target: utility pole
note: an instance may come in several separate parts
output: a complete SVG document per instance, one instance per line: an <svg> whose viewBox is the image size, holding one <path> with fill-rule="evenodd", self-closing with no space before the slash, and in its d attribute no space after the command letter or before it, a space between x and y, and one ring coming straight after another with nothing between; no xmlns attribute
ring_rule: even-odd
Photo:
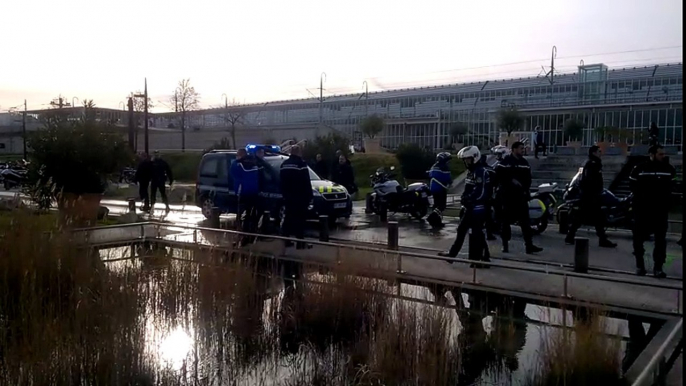
<svg viewBox="0 0 686 386"><path fill-rule="evenodd" d="M148 108L148 97L147 82L147 78L145 78L144 90L144 94L135 94L134 97L140 97L144 98L144 139L145 153L149 155L149 139Z"/></svg>
<svg viewBox="0 0 686 386"><path fill-rule="evenodd" d="M323 71L320 77L320 84L319 111L319 124L321 125L323 122L323 100L324 102L323 93L323 81L326 79L326 75Z"/></svg>
<svg viewBox="0 0 686 386"><path fill-rule="evenodd" d="M134 107L133 98L129 96L128 101L128 129L129 129L128 133L129 145L132 151L136 151L134 132L134 125L135 127L134 119Z"/></svg>
<svg viewBox="0 0 686 386"><path fill-rule="evenodd" d="M149 127L148 118L149 120L148 113L148 95L147 82L147 78L145 78L145 84L144 93L145 97L144 102L144 117L145 121L144 126L145 146L145 150L146 154L149 154Z"/></svg>
<svg viewBox="0 0 686 386"><path fill-rule="evenodd" d="M23 160L27 160L28 156L27 155L27 138L26 125L27 103L25 99L24 101L24 110L22 120L23 142Z"/></svg>
<svg viewBox="0 0 686 386"><path fill-rule="evenodd" d="M368 115L368 84L366 80L363 83L363 84L365 88L365 117L369 116Z"/></svg>

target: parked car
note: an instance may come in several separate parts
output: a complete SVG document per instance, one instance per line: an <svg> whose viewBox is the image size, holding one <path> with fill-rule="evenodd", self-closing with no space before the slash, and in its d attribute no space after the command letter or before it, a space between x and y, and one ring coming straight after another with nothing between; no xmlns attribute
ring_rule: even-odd
<svg viewBox="0 0 686 386"><path fill-rule="evenodd" d="M234 183L229 172L231 163L236 160L236 150L212 150L203 156L199 165L198 175L196 185L196 205L201 208L203 215L208 219L211 215L212 207L218 207L222 213L237 213L237 197L234 188ZM308 167L314 196L306 214L308 218L315 219L322 215L329 215L329 221L333 223L340 218L347 218L351 215L353 206L351 197L343 186L321 178L312 170ZM267 165L262 171L261 180L263 184L260 195L263 200L264 209L269 210L278 225L283 217L284 210L280 188L280 166L289 157L277 151L278 146L264 146L266 153L264 159ZM249 145L249 151L254 151L257 145Z"/></svg>

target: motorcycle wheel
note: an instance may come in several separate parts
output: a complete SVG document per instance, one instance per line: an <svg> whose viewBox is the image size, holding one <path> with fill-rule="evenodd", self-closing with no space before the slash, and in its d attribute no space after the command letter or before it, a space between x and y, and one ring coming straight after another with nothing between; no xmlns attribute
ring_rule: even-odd
<svg viewBox="0 0 686 386"><path fill-rule="evenodd" d="M538 235L542 233L547 229L548 223L548 217L545 215L543 215L536 224L532 224L531 228L534 234Z"/></svg>

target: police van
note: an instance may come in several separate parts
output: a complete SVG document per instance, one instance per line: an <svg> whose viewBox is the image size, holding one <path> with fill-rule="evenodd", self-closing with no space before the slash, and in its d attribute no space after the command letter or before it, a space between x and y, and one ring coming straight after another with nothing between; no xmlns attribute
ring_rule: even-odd
<svg viewBox="0 0 686 386"><path fill-rule="evenodd" d="M213 150L203 155L199 165L196 186L196 205L201 209L204 216L210 218L213 206L219 208L222 213L237 213L237 197L234 187L234 182L229 172L231 164L236 158L236 150ZM339 218L348 218L352 212L352 200L346 189L342 186L321 178L308 166L313 193L313 199L308 207L307 218L314 219L321 215L328 215L330 221L334 222ZM284 210L280 188L280 166L289 156L280 152L280 147L273 145L259 145L251 144L245 147L249 153L253 154L259 149L265 150L264 160L266 165L261 171L260 181L262 185L259 194L262 200L264 210L269 210L278 224L283 217Z"/></svg>

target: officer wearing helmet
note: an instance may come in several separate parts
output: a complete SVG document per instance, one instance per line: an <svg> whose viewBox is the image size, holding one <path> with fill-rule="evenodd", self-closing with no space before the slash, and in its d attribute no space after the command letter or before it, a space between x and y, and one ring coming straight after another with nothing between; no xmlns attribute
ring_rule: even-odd
<svg viewBox="0 0 686 386"><path fill-rule="evenodd" d="M469 246L469 259L477 261L479 260L488 261L482 254L485 247L484 243L485 241L483 230L486 214L486 206L491 195L491 185L489 179L489 175L480 161L481 157L479 149L475 146L467 146L459 151L457 157L463 160L468 171L467 177L465 181L465 188L461 197L461 201L464 213L457 229L457 234L456 239L449 251L439 253L440 256L456 258L460 251L467 233L470 233Z"/></svg>
<svg viewBox="0 0 686 386"><path fill-rule="evenodd" d="M433 212L429 215L428 220L429 224L435 228L439 228L443 226L442 219L442 214L446 207L448 189L452 183L450 170L448 164L452 157L450 153L446 152L441 152L436 157L436 161L429 172L430 184L430 188L434 201L434 205Z"/></svg>

